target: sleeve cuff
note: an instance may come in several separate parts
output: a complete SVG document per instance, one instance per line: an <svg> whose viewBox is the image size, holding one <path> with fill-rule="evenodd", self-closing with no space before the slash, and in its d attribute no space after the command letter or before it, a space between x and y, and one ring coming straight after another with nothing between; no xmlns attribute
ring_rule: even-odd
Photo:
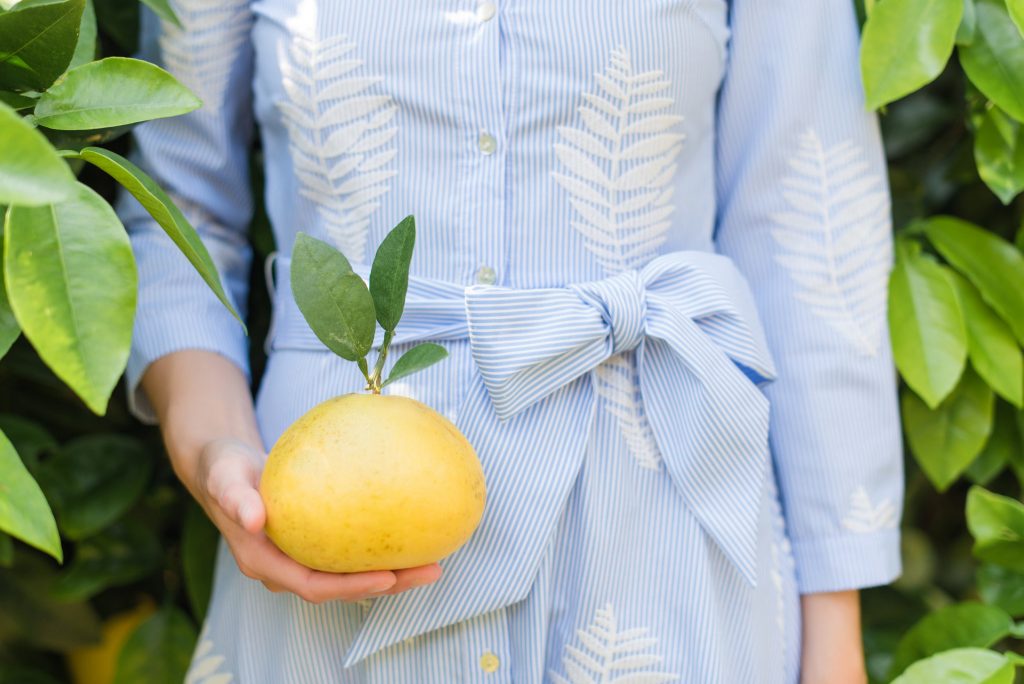
<svg viewBox="0 0 1024 684"><path fill-rule="evenodd" d="M852 534L828 538L800 540L791 540L797 576L797 586L800 594L849 590L889 584L900 576L902 572L900 549L900 530L894 527L866 534Z"/></svg>

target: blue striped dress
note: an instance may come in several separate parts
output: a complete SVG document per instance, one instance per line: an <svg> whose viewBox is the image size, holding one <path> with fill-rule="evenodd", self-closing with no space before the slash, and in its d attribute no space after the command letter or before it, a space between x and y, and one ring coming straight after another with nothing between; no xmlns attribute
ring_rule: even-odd
<svg viewBox="0 0 1024 684"><path fill-rule="evenodd" d="M274 305L268 367L257 394L258 422L268 449L289 424L321 400L362 388L358 370L325 350L305 324L288 289L289 252L299 229L332 242L362 269L387 230L411 212L419 226L408 312L397 332L399 349L429 338L447 346L451 359L391 387L448 415L476 445L488 479L489 501L482 524L467 545L442 562L445 576L434 585L366 602L313 605L245 578L222 544L211 605L187 680L196 684L534 682L602 684L797 682L801 640L799 594L877 586L898 577L903 478L895 376L887 338L886 283L892 260L888 185L876 118L864 108L857 63L858 29L850 0L254 0L173 0L181 28L145 15L143 55L164 65L205 101L200 111L138 127L135 158L167 188L203 236L237 305L244 304L252 258L245 234L252 214L247 157L254 135L262 142L267 208L279 250L267 267ZM136 414L153 417L137 380L154 358L183 348L214 350L246 370L249 340L151 219L127 196L119 204L139 262L141 293L128 381Z"/></svg>

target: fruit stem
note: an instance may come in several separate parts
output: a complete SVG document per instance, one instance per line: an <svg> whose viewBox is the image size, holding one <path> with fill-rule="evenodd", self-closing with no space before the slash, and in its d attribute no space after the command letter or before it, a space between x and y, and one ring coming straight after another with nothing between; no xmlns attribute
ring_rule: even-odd
<svg viewBox="0 0 1024 684"><path fill-rule="evenodd" d="M382 372L393 337L393 330L385 330L381 347L372 374L368 379L368 387L374 395L378 395L381 393L382 381Z"/></svg>

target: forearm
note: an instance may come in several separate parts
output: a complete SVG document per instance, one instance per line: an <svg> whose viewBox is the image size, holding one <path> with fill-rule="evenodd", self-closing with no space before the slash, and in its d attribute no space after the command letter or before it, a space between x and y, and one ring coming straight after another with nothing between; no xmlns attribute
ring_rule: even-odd
<svg viewBox="0 0 1024 684"><path fill-rule="evenodd" d="M802 684L830 683L858 684L866 680L861 631L859 592L855 589L846 591L809 593L801 594L802 627Z"/></svg>
<svg viewBox="0 0 1024 684"><path fill-rule="evenodd" d="M151 364L142 378L141 383L157 415L166 447L176 473L192 494L196 495L196 472L200 453L205 446L218 439L236 439L262 452L263 447L256 423L251 394L245 375L231 361L216 353L199 350L184 350L163 356Z"/></svg>

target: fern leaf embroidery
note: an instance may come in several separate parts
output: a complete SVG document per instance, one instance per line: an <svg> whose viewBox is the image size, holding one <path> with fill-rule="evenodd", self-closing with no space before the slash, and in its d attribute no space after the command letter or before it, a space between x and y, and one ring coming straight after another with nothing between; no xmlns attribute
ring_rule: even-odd
<svg viewBox="0 0 1024 684"><path fill-rule="evenodd" d="M881 178L870 173L861 150L848 141L826 148L815 131L809 130L800 137L798 150L789 163L792 174L782 180L782 195L789 208L773 216L775 226L770 233L781 250L775 260L786 268L798 288L796 296L866 356L875 356L880 348L886 313L886 290L891 257L889 206Z"/></svg>
<svg viewBox="0 0 1024 684"><path fill-rule="evenodd" d="M214 643L208 638L202 640L197 647L188 673L185 680L185 684L230 684L233 680L233 675L227 672L220 671L225 659L225 657L213 653Z"/></svg>
<svg viewBox="0 0 1024 684"><path fill-rule="evenodd" d="M857 533L871 533L882 529L896 527L898 519L898 512L892 501L887 498L874 505L871 500L869 494L863 486L858 486L851 494L848 512L842 521L843 526L847 529Z"/></svg>
<svg viewBox="0 0 1024 684"><path fill-rule="evenodd" d="M560 141L553 149L566 172L552 172L553 180L566 192L577 218L571 225L582 236L585 248L593 255L607 276L642 267L656 255L658 247L665 241L674 209L671 184L684 135L676 130L683 118L667 112L675 102L664 94L672 85L659 70L636 73L629 52L621 47L613 51L606 72L595 74L596 91L582 94L583 103L578 109L582 127L559 126ZM601 396L609 413L614 416L632 455L643 468L659 469L660 457L642 407L633 355L628 353L607 361L595 371L595 391Z"/></svg>
<svg viewBox="0 0 1024 684"><path fill-rule="evenodd" d="M679 680L677 675L652 669L662 662L662 657L652 652L657 645L657 640L648 636L648 630L644 628L620 630L612 606L608 604L596 610L594 621L587 628L576 631L581 648L570 644L565 645L563 660L564 676L553 671L550 676L558 684L658 684Z"/></svg>
<svg viewBox="0 0 1024 684"><path fill-rule="evenodd" d="M673 99L662 95L671 85L660 70L635 73L629 52L620 47L612 52L611 64L604 73L594 74L599 90L582 95L584 103L578 108L582 128L562 126L557 129L562 142L555 145L555 154L568 173L553 172L552 177L567 193L580 220L573 224L583 237L585 246L596 257L606 274L611 275L642 266L656 254L657 247L664 242L669 224L664 220L675 210L671 204L659 204L660 190L669 184L673 174L663 173L672 167L681 149L683 134L675 130L682 120L681 116L665 113L674 103Z"/></svg>
<svg viewBox="0 0 1024 684"><path fill-rule="evenodd" d="M398 173L388 165L396 156L394 140L398 130L393 122L397 109L390 96L375 91L384 79L362 73L363 61L355 57L356 44L342 36L321 41L294 39L281 63L283 87L288 99L278 105L288 131L294 170L300 184L299 194L313 203L332 241L350 260L361 262L365 257L368 229L372 216L380 207L379 198L390 190L388 181Z"/></svg>
<svg viewBox="0 0 1024 684"><path fill-rule="evenodd" d="M618 426L630 452L640 466L647 469L656 470L660 468L661 459L653 436L653 432L643 410L634 355L628 352L610 358L595 369L595 392L604 400L607 411L616 418Z"/></svg>
<svg viewBox="0 0 1024 684"><path fill-rule="evenodd" d="M222 107L227 89L225 85L231 70L235 64L237 49L248 39L252 24L247 3L234 2L212 3L201 0L174 0L172 4L182 26L163 20L159 42L164 65L174 76L198 95L203 102L202 111L216 111Z"/></svg>

